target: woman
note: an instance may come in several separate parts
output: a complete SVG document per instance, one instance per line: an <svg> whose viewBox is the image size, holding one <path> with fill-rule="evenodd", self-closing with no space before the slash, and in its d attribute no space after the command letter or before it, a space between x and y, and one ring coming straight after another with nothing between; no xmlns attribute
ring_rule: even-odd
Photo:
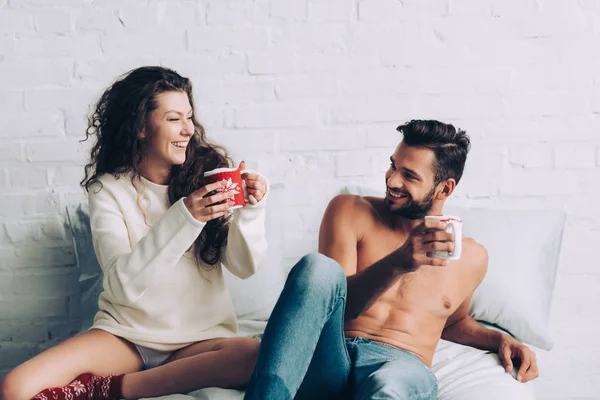
<svg viewBox="0 0 600 400"><path fill-rule="evenodd" d="M202 186L203 171L232 165L224 149L208 142L203 128L195 118L191 82L170 69L158 67L142 67L127 74L105 91L90 118L86 138L96 137L82 185L88 193L94 248L104 274L104 290L99 299L99 309L91 329L48 350L11 371L2 383L2 400L22 400L36 396L41 399L82 398L130 399L188 392L205 387L242 388L247 382L254 366L259 343L252 339L235 337L237 326L232 301L224 285L221 263L240 279L250 277L266 254L265 223L265 205L268 183L262 176L252 173L244 175L250 205L232 211L230 195L219 190L225 186L222 182Z"/></svg>

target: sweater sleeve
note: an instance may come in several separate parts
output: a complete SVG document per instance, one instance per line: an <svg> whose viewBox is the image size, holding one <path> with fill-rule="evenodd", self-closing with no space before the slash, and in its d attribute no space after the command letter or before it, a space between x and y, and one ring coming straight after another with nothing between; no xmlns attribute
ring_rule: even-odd
<svg viewBox="0 0 600 400"><path fill-rule="evenodd" d="M89 194L90 221L95 252L104 274L104 290L115 304L131 305L141 298L149 287L160 278L161 274L166 272L176 264L197 238L205 224L196 220L186 208L182 198L170 207L167 211L150 229L146 235L132 248L124 215L128 210L122 210L113 192L105 184L102 188L92 187Z"/></svg>
<svg viewBox="0 0 600 400"><path fill-rule="evenodd" d="M255 273L265 257L267 252L268 246L266 238L265 217L266 219L266 202L270 191L270 187L267 180L267 191L265 195L257 204L253 205L248 204L244 207L240 208L234 210L234 214L229 229L227 244L222 256L221 262L231 273L242 279L247 279Z"/></svg>

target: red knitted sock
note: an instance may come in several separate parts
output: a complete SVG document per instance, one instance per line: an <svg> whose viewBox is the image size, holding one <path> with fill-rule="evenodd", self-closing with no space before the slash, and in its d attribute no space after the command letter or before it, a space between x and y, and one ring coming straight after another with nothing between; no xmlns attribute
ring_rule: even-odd
<svg viewBox="0 0 600 400"><path fill-rule="evenodd" d="M36 395L33 399L38 400L118 400L122 398L122 393L121 389L122 381L124 375L95 376L91 374L82 374L67 386L54 388L48 388Z"/></svg>

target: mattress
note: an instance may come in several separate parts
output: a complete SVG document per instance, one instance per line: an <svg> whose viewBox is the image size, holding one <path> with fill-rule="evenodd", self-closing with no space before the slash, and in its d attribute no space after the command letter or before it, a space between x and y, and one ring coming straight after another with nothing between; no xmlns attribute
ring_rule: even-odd
<svg viewBox="0 0 600 400"><path fill-rule="evenodd" d="M534 382L521 383L516 380L513 373L506 373L500 361L499 357L495 354L443 340L440 340L435 353L432 368L438 380L438 400L535 400L534 387Z"/></svg>
<svg viewBox="0 0 600 400"><path fill-rule="evenodd" d="M443 340L440 340L435 353L432 368L438 380L438 400L535 400L533 382L523 384L517 381L512 374L506 373L497 355L484 351ZM193 392L188 395L174 395L158 397L162 400L243 400L243 391L214 388L207 388ZM266 323L261 321L239 321L240 335L260 338Z"/></svg>

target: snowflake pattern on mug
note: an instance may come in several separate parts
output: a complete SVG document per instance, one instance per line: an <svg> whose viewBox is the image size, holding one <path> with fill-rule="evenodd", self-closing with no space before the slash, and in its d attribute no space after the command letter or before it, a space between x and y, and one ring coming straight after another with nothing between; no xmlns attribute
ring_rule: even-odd
<svg viewBox="0 0 600 400"><path fill-rule="evenodd" d="M221 189L222 192L231 192L236 195L240 193L237 189L239 184L237 183L233 183L231 178L230 178L226 180L226 186Z"/></svg>

